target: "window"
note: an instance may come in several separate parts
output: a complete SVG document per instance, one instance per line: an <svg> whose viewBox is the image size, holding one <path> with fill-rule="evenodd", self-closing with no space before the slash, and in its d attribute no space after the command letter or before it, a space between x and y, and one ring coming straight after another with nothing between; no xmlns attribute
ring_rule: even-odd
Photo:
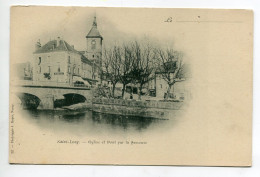
<svg viewBox="0 0 260 177"><path fill-rule="evenodd" d="M160 85L162 89L162 84L160 84Z"/></svg>
<svg viewBox="0 0 260 177"><path fill-rule="evenodd" d="M41 73L41 66L39 66L39 73Z"/></svg>
<svg viewBox="0 0 260 177"><path fill-rule="evenodd" d="M68 63L71 63L70 58L70 56L68 56Z"/></svg>
<svg viewBox="0 0 260 177"><path fill-rule="evenodd" d="M93 59L95 57L93 54Z"/></svg>
<svg viewBox="0 0 260 177"><path fill-rule="evenodd" d="M39 66L41 63L41 57L39 57L38 64Z"/></svg>
<svg viewBox="0 0 260 177"><path fill-rule="evenodd" d="M60 66L58 66L58 72L60 72Z"/></svg>
<svg viewBox="0 0 260 177"><path fill-rule="evenodd" d="M71 73L71 69L69 65L68 68L68 73Z"/></svg>
<svg viewBox="0 0 260 177"><path fill-rule="evenodd" d="M78 75L80 71L80 70L78 67Z"/></svg>
<svg viewBox="0 0 260 177"><path fill-rule="evenodd" d="M48 66L48 73L51 73L51 66Z"/></svg>
<svg viewBox="0 0 260 177"><path fill-rule="evenodd" d="M74 66L73 70L73 74L77 73L76 72L76 68Z"/></svg>

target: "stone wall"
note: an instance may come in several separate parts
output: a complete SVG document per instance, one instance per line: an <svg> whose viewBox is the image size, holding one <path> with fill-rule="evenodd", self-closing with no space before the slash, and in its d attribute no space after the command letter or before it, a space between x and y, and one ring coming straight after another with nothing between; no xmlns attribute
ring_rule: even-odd
<svg viewBox="0 0 260 177"><path fill-rule="evenodd" d="M93 101L93 111L104 113L127 115L145 117L150 117L164 119L168 119L169 117L170 112L176 110L176 111L181 109L183 104L183 102L170 102L152 101L154 100L148 101L142 101L130 100L116 99L94 98Z"/></svg>
<svg viewBox="0 0 260 177"><path fill-rule="evenodd" d="M166 109L177 110L181 109L183 102L166 102L153 100L147 101L132 100L116 99L98 98L93 98L93 104L97 104L114 105L132 107L150 108Z"/></svg>

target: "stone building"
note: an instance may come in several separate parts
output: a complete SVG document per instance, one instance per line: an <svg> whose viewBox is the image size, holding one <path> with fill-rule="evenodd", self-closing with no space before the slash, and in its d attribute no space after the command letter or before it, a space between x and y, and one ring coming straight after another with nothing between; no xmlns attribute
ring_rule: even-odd
<svg viewBox="0 0 260 177"><path fill-rule="evenodd" d="M96 85L97 82L100 82L100 78L102 62L102 42L103 38L97 29L96 16L94 19L91 30L89 32L86 37L86 50L82 51L77 51L72 44L70 45L64 40L59 37L57 39L49 41L44 45L42 47L40 41L36 42L35 51L33 54L33 82L37 84L44 85L74 86L78 84L85 86Z"/></svg>
<svg viewBox="0 0 260 177"><path fill-rule="evenodd" d="M102 60L102 46L103 38L100 33L97 27L96 15L94 18L92 26L86 37L86 49L87 50L79 52L81 53L92 62L92 72L93 74L92 79L97 80L99 83L101 80Z"/></svg>
<svg viewBox="0 0 260 177"><path fill-rule="evenodd" d="M72 86L75 84L79 77L88 79L92 79L92 63L83 55L66 42L58 37L57 39L48 42L42 46L38 45L33 55L34 64L33 67L33 81L38 84L45 85L57 85Z"/></svg>
<svg viewBox="0 0 260 177"><path fill-rule="evenodd" d="M191 91L190 93L191 85L191 77L190 68L189 64L185 64L182 67L181 71L180 69L180 78L177 78L177 81L171 88L169 97L173 99L183 100L185 99L189 99L191 96ZM163 77L161 72L164 72L161 70L157 70L154 74L154 79L150 80L148 83L149 92L151 96L155 96L159 99L163 99L168 89L168 85L166 81Z"/></svg>

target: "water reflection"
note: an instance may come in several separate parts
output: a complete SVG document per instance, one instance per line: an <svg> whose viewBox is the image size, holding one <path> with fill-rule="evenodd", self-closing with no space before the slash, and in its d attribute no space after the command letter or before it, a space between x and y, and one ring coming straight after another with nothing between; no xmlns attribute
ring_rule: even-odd
<svg viewBox="0 0 260 177"><path fill-rule="evenodd" d="M80 112L58 111L52 111L30 110L21 110L24 114L27 120L37 125L41 128L46 129L53 131L69 131L81 135L83 135L87 133L102 134L112 133L116 134L124 132L127 133L141 132L145 132L150 131L157 128L164 124L167 124L168 120L163 120L159 119L130 116L115 115L109 114L98 113L90 111Z"/></svg>
<svg viewBox="0 0 260 177"><path fill-rule="evenodd" d="M95 123L100 124L105 124L110 125L113 127L120 127L126 130L127 129L133 127L137 130L142 131L140 130L144 129L148 128L150 124L154 123L159 123L160 121L159 119L149 118L140 117L128 116L117 115L105 114L93 112L92 115L92 119Z"/></svg>

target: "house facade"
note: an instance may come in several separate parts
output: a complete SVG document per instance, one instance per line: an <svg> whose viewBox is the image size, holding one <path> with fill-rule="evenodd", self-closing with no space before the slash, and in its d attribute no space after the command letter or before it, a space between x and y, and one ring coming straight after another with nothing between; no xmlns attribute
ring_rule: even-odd
<svg viewBox="0 0 260 177"><path fill-rule="evenodd" d="M58 37L56 40L49 41L48 43L42 46L38 46L35 51L33 55L34 64L33 65L33 80L36 84L47 85L56 85L73 86L77 80L73 79L79 77L83 78L92 79L92 63L83 55L66 42Z"/></svg>
<svg viewBox="0 0 260 177"><path fill-rule="evenodd" d="M96 17L95 17L91 28L86 37L86 49L83 51L77 51L74 46L69 44L64 40L59 37L57 39L49 41L44 45L42 47L40 41L37 42L35 46L35 51L33 54L33 83L40 85L48 85L71 86L75 86L75 84L80 84L88 86L92 85L96 85L100 80L102 61L102 42L103 38L97 29Z"/></svg>
<svg viewBox="0 0 260 177"><path fill-rule="evenodd" d="M190 93L191 85L191 80L190 67L188 64L184 64L182 67L180 75L182 75L182 77L176 80L175 84L171 87L169 96L170 98L179 100L190 99L191 97L191 91ZM149 94L149 95L154 96L155 96L159 99L164 99L169 87L167 81L163 78L163 74L162 73L157 71L157 72L154 73L154 79L153 79L148 82ZM173 73L170 74L173 75Z"/></svg>

